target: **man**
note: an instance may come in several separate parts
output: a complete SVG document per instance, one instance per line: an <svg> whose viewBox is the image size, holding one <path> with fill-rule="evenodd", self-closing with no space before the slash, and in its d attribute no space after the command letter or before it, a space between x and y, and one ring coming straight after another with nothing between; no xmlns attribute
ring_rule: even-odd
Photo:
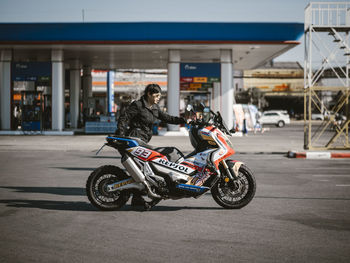
<svg viewBox="0 0 350 263"><path fill-rule="evenodd" d="M184 124L187 122L184 118L173 116L171 116L164 112L160 110L158 103L159 103L161 96L161 89L158 84L150 84L146 86L144 94L139 100L135 101L123 112L119 118L118 122L118 126L116 132L117 135L135 137L139 138L147 143L151 140L153 134L152 129L153 123L158 119L166 123L173 124ZM146 204L141 195L134 195L131 204L134 206L141 205Z"/></svg>

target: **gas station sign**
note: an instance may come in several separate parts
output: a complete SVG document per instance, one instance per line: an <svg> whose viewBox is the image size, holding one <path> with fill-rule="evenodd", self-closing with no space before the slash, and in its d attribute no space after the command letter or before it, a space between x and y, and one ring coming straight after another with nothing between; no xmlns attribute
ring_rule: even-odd
<svg viewBox="0 0 350 263"><path fill-rule="evenodd" d="M220 82L221 72L221 67L220 63L181 63L180 68L180 90L201 91L207 91L208 88L212 88L214 82Z"/></svg>
<svg viewBox="0 0 350 263"><path fill-rule="evenodd" d="M44 78L46 81L50 80L52 71L51 62L13 62L11 66L11 71L12 81L43 81Z"/></svg>

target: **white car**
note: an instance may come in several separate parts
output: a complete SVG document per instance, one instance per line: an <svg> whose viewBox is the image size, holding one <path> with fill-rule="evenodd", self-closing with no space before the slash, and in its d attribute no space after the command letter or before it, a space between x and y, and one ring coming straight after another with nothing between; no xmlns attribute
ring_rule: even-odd
<svg viewBox="0 0 350 263"><path fill-rule="evenodd" d="M311 118L313 120L324 120L325 116L323 114L319 113L312 113Z"/></svg>
<svg viewBox="0 0 350 263"><path fill-rule="evenodd" d="M270 110L272 111L264 111L262 115L258 120L261 125L266 124L273 124L277 126L278 127L283 127L287 124L290 124L290 118L287 112L285 111L277 111L279 110L274 111Z"/></svg>

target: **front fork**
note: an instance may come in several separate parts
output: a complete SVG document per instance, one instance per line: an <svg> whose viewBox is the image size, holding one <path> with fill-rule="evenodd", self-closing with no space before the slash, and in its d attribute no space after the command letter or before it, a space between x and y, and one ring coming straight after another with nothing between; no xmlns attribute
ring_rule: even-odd
<svg viewBox="0 0 350 263"><path fill-rule="evenodd" d="M239 169L243 163L238 161L235 162L233 168L230 168L227 164L226 160L224 160L221 162L225 170L229 180L236 181L238 179L238 175Z"/></svg>

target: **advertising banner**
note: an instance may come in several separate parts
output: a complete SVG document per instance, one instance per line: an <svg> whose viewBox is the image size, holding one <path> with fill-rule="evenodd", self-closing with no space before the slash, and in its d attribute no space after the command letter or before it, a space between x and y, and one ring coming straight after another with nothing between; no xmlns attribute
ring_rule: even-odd
<svg viewBox="0 0 350 263"><path fill-rule="evenodd" d="M114 104L114 80L115 72L113 71L108 71L107 74L107 109L108 113L112 113L113 112Z"/></svg>
<svg viewBox="0 0 350 263"><path fill-rule="evenodd" d="M239 104L234 104L233 106L233 110L234 124L237 129L237 130L242 131L243 127L243 120L246 119L246 125L248 130L253 130L256 125L257 120L256 118L258 111L257 107L255 105Z"/></svg>

